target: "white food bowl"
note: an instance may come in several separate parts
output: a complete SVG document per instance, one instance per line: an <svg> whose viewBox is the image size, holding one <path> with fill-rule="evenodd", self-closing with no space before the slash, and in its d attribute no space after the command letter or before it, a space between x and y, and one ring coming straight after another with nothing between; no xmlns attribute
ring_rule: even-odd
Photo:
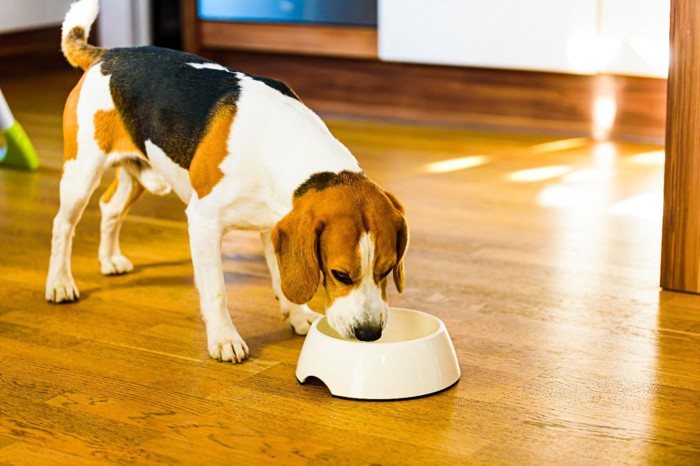
<svg viewBox="0 0 700 466"><path fill-rule="evenodd" d="M344 338L331 328L325 317L315 320L307 335L300 354L296 372L297 379L303 384L309 376L318 378L328 387L332 395L347 398L374 400L392 400L416 397L431 394L447 388L456 383L461 375L453 345L443 322L434 316L415 310L392 308L388 325L380 339L374 342L363 342Z"/></svg>

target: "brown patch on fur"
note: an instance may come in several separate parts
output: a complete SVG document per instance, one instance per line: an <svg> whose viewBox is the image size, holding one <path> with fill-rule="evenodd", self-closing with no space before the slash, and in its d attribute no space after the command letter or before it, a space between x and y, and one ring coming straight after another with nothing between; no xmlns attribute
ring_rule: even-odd
<svg viewBox="0 0 700 466"><path fill-rule="evenodd" d="M77 157L78 144L77 137L78 130L77 109L79 99L85 75L83 76L70 93L64 108L63 119L64 154L64 163Z"/></svg>
<svg viewBox="0 0 700 466"><path fill-rule="evenodd" d="M317 254L319 237L322 226L312 217L305 212L298 211L293 214L288 214L276 225L271 234L271 238L278 262L282 279L282 289L286 298L295 303L304 304L311 300L318 288L320 277L319 259Z"/></svg>
<svg viewBox="0 0 700 466"><path fill-rule="evenodd" d="M110 202L117 190L119 186L119 171L122 168L117 168L114 180L112 182L105 191L100 198L100 202L101 202L106 204Z"/></svg>
<svg viewBox="0 0 700 466"><path fill-rule="evenodd" d="M200 199L208 195L224 176L220 168L220 164L228 154L228 140L230 129L236 114L236 108L231 106L222 106L216 112L209 124L205 135L196 150L189 168L190 182Z"/></svg>
<svg viewBox="0 0 700 466"><path fill-rule="evenodd" d="M353 215L349 217L340 216L328 222L323 233L323 240L319 246L324 275L324 286L327 291L327 306L331 306L336 299L347 296L359 285L362 274L359 241L364 229L362 215ZM332 274L332 270L337 270L345 273L352 279L353 284L349 285L336 280Z"/></svg>
<svg viewBox="0 0 700 466"><path fill-rule="evenodd" d="M275 226L271 236L280 268L283 292L287 298L298 304L307 303L313 296L319 284L319 275L322 270L329 306L336 299L350 293L355 285L346 285L334 279L331 272L334 268L347 274L357 283L361 272L361 259L359 253L359 238L365 231L369 232L375 244L375 259L372 265L375 280L394 265L394 277L398 291L403 289L403 259L408 239L408 230L401 207L396 199L359 173L344 172L334 176L323 176L325 183L308 183L302 194L294 199L292 211ZM379 283L385 296L386 280L380 278ZM336 182L341 175L345 178L345 182Z"/></svg>
<svg viewBox="0 0 700 466"><path fill-rule="evenodd" d="M72 66L86 70L100 60L106 49L93 46L87 43L87 39L85 33L85 29L81 26L75 26L69 32L62 42L62 50L67 60Z"/></svg>
<svg viewBox="0 0 700 466"><path fill-rule="evenodd" d="M145 189L135 178L128 198L123 211L122 215L126 215L131 206L140 198L145 191Z"/></svg>
<svg viewBox="0 0 700 466"><path fill-rule="evenodd" d="M409 237L409 232L407 223L405 219L405 210L403 206L398 200L394 194L388 191L384 191L384 193L391 202L394 207L401 215L401 217L398 225L396 246L397 258L397 262L393 270L393 279L398 292L401 293L404 287L405 275L404 259L405 253L408 247Z"/></svg>
<svg viewBox="0 0 700 466"><path fill-rule="evenodd" d="M120 115L116 109L110 110L100 110L96 112L94 117L95 137L99 147L107 154L114 153L133 153L143 155L133 142L130 135L127 130Z"/></svg>

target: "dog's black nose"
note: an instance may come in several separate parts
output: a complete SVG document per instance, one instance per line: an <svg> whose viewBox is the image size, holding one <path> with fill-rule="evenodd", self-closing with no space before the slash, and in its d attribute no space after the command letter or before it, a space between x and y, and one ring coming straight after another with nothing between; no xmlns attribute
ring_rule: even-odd
<svg viewBox="0 0 700 466"><path fill-rule="evenodd" d="M354 331L355 336L358 340L365 341L373 341L377 340L381 337L382 333L382 326L361 325L356 327Z"/></svg>

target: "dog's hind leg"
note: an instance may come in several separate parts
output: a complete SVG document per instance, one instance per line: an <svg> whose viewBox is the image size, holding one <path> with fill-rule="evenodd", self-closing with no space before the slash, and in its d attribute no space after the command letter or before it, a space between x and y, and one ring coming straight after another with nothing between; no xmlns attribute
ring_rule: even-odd
<svg viewBox="0 0 700 466"><path fill-rule="evenodd" d="M60 207L53 223L52 243L49 270L46 285L45 296L48 301L57 303L74 301L79 298L79 293L74 281L71 271L71 260L72 242L76 226L105 169L104 154L81 153L74 159L65 161L63 175L60 182Z"/></svg>
<svg viewBox="0 0 700 466"><path fill-rule="evenodd" d="M119 241L119 236L123 222L131 206L144 193L144 188L126 168L118 167L113 181L101 197L99 203L101 212L100 241L98 256L102 274L107 275L123 274L133 270L133 266L127 257L122 254Z"/></svg>
<svg viewBox="0 0 700 466"><path fill-rule="evenodd" d="M127 273L133 270L133 266L127 257L122 254L120 247L119 237L124 220L130 208L141 196L146 190L157 195L164 195L170 192L171 188L163 178L155 172L151 166L145 160L134 154L133 159L127 159L122 162L123 165L117 168L115 178L100 199L101 218L101 235L98 256L101 267L101 272L105 275L115 275Z"/></svg>
<svg viewBox="0 0 700 466"><path fill-rule="evenodd" d="M58 214L54 217L50 261L44 297L49 301L57 303L75 301L80 297L71 272L71 260L72 242L76 226L107 165L107 157L95 138L95 115L99 110L113 107L107 77L102 76L98 67L87 71L68 97L63 116L64 156L63 170L59 189L60 205ZM89 95L81 97L85 93Z"/></svg>

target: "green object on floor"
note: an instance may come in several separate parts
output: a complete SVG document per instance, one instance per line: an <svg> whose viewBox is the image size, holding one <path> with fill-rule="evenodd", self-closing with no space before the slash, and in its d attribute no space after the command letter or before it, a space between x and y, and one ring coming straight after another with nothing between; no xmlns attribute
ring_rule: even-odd
<svg viewBox="0 0 700 466"><path fill-rule="evenodd" d="M0 149L0 165L9 166L31 170L36 170L39 166L39 157L33 145L24 130L16 120L10 127L2 130L5 140L6 145Z"/></svg>

